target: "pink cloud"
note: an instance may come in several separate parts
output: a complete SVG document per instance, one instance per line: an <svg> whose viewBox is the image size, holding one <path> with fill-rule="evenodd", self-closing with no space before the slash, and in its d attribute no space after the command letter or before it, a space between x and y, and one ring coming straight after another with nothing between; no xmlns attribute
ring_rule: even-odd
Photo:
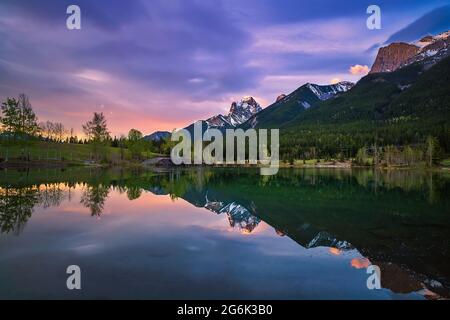
<svg viewBox="0 0 450 320"><path fill-rule="evenodd" d="M368 66L366 65L362 65L356 64L358 65L351 66L349 70L350 74L354 75L358 75L363 76L368 74L370 70Z"/></svg>

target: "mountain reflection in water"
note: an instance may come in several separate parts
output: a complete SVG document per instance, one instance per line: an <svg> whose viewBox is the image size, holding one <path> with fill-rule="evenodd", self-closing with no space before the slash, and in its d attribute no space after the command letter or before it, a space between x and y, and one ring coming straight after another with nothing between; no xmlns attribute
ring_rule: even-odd
<svg viewBox="0 0 450 320"><path fill-rule="evenodd" d="M397 293L405 294L414 292L431 299L450 297L450 202L449 198L450 178L448 173L435 174L410 171L379 172L370 170L341 171L337 170L281 170L278 175L271 177L259 176L258 171L249 169L194 169L163 172L87 169L78 168L66 170L16 171L2 172L0 179L0 230L3 235L12 234L21 236L36 207L46 209L72 203L72 197L79 191L79 204L93 216L99 218L104 214L105 206L111 193L126 194L132 211L133 202L147 192L160 196L169 196L174 202L181 198L197 208L204 208L213 214L226 216L230 227L242 234L249 235L256 232L262 222L274 228L273 233L281 237L288 237L306 249L327 247L331 255L339 256L349 252L357 252L359 256L350 260L350 267L357 269L366 269L371 263L380 266L382 274L381 281L383 287Z"/></svg>

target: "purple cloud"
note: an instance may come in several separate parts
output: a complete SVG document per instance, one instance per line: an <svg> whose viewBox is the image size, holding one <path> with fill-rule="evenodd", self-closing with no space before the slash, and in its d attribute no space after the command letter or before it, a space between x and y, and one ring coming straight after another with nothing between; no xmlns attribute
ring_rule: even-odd
<svg viewBox="0 0 450 320"><path fill-rule="evenodd" d="M365 48L385 40L388 36L406 25L439 1L428 2L426 8L420 1L380 1L386 19L382 31L371 32L365 28L366 4L357 0L338 4L330 0L320 0L307 3L295 0L274 1L264 0L221 0L209 1L187 0L124 1L102 0L45 0L41 1L1 0L0 8L0 99L25 92L30 95L41 117L65 121L71 126L79 126L92 111L105 111L115 128L113 133L122 133L131 126L139 125L145 133L158 129L171 129L214 114L226 112L231 102L245 95L253 95L266 107L281 93L287 93L306 82L329 83L332 79L357 80L360 75L351 75L348 70L353 64L370 65L374 57L366 53ZM66 9L69 4L79 4L82 14L82 29L69 31L65 25Z"/></svg>

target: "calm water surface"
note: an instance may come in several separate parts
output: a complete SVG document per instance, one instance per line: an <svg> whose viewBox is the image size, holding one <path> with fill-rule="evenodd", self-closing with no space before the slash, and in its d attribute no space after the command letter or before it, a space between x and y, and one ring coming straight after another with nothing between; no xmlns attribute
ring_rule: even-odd
<svg viewBox="0 0 450 320"><path fill-rule="evenodd" d="M408 171L382 173L369 170L282 170L276 177L260 177L258 171L247 169L198 169L165 172L110 170L76 168L63 170L0 171L0 298L57 298L220 299L433 299L450 298L450 173L431 173ZM79 265L82 273L82 291L69 291L66 287L66 268L70 265ZM367 290L367 267L373 263L381 269L382 290Z"/></svg>

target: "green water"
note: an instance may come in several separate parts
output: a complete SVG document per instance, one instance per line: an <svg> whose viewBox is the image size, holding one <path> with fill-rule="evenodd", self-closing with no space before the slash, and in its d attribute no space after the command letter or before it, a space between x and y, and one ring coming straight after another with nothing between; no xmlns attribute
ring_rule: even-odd
<svg viewBox="0 0 450 320"><path fill-rule="evenodd" d="M272 177L262 177L256 169L197 169L162 171L136 171L75 168L63 170L4 170L0 172L0 298L170 298L306 299L432 299L450 297L450 174L409 171L380 172L369 170L302 170L286 169ZM71 291L66 288L66 266L79 265L82 270L83 290ZM368 290L368 265L377 265L381 271L381 290Z"/></svg>

